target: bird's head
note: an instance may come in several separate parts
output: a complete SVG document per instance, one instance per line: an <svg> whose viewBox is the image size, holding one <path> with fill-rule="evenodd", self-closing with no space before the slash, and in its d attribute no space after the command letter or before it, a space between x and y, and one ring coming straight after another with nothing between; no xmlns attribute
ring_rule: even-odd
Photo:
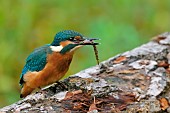
<svg viewBox="0 0 170 113"><path fill-rule="evenodd" d="M83 35L75 31L71 30L63 30L65 31L58 32L54 38L53 42L51 43L51 47L53 51L60 52L62 54L66 53L67 52L71 52L84 45L98 45L98 43L92 41L95 40L99 40L96 38L89 38L83 37Z"/></svg>

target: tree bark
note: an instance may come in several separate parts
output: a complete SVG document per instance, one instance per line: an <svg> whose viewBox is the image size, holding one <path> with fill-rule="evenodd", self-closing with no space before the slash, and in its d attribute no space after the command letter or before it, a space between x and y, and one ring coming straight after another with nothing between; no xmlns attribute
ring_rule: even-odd
<svg viewBox="0 0 170 113"><path fill-rule="evenodd" d="M13 104L0 109L0 112L55 112L82 113L86 112L90 113L105 112L124 112L122 113L131 112L170 112L170 72L170 33L167 32L157 36L151 41L139 47L127 52L118 55L107 60L102 62L98 65L82 71L64 80L59 83L55 83L39 91L28 96L24 99L17 102Z"/></svg>

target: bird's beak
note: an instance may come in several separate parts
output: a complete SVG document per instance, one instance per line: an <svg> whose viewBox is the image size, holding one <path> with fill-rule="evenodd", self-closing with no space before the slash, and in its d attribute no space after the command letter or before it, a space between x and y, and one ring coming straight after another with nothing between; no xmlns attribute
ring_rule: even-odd
<svg viewBox="0 0 170 113"><path fill-rule="evenodd" d="M79 45L98 45L99 43L93 41L96 40L101 40L98 38L83 38L83 40L79 42Z"/></svg>

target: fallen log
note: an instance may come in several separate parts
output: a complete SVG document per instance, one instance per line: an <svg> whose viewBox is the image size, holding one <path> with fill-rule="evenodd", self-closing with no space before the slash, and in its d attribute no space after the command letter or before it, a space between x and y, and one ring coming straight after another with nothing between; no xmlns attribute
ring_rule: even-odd
<svg viewBox="0 0 170 113"><path fill-rule="evenodd" d="M62 81L53 84L39 91L28 96L24 99L17 102L13 104L0 109L0 112L70 112L77 112L81 113L86 112L90 113L95 112L147 112L170 112L170 33L167 32L157 36L151 41L143 45L132 50L118 55L107 60L102 62L98 65L82 71Z"/></svg>

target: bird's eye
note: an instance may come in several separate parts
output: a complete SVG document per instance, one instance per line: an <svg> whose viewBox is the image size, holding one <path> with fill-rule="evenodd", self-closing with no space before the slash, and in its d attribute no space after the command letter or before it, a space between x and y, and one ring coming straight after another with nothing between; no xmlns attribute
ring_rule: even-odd
<svg viewBox="0 0 170 113"><path fill-rule="evenodd" d="M74 40L74 37L70 37L69 40L72 41Z"/></svg>

